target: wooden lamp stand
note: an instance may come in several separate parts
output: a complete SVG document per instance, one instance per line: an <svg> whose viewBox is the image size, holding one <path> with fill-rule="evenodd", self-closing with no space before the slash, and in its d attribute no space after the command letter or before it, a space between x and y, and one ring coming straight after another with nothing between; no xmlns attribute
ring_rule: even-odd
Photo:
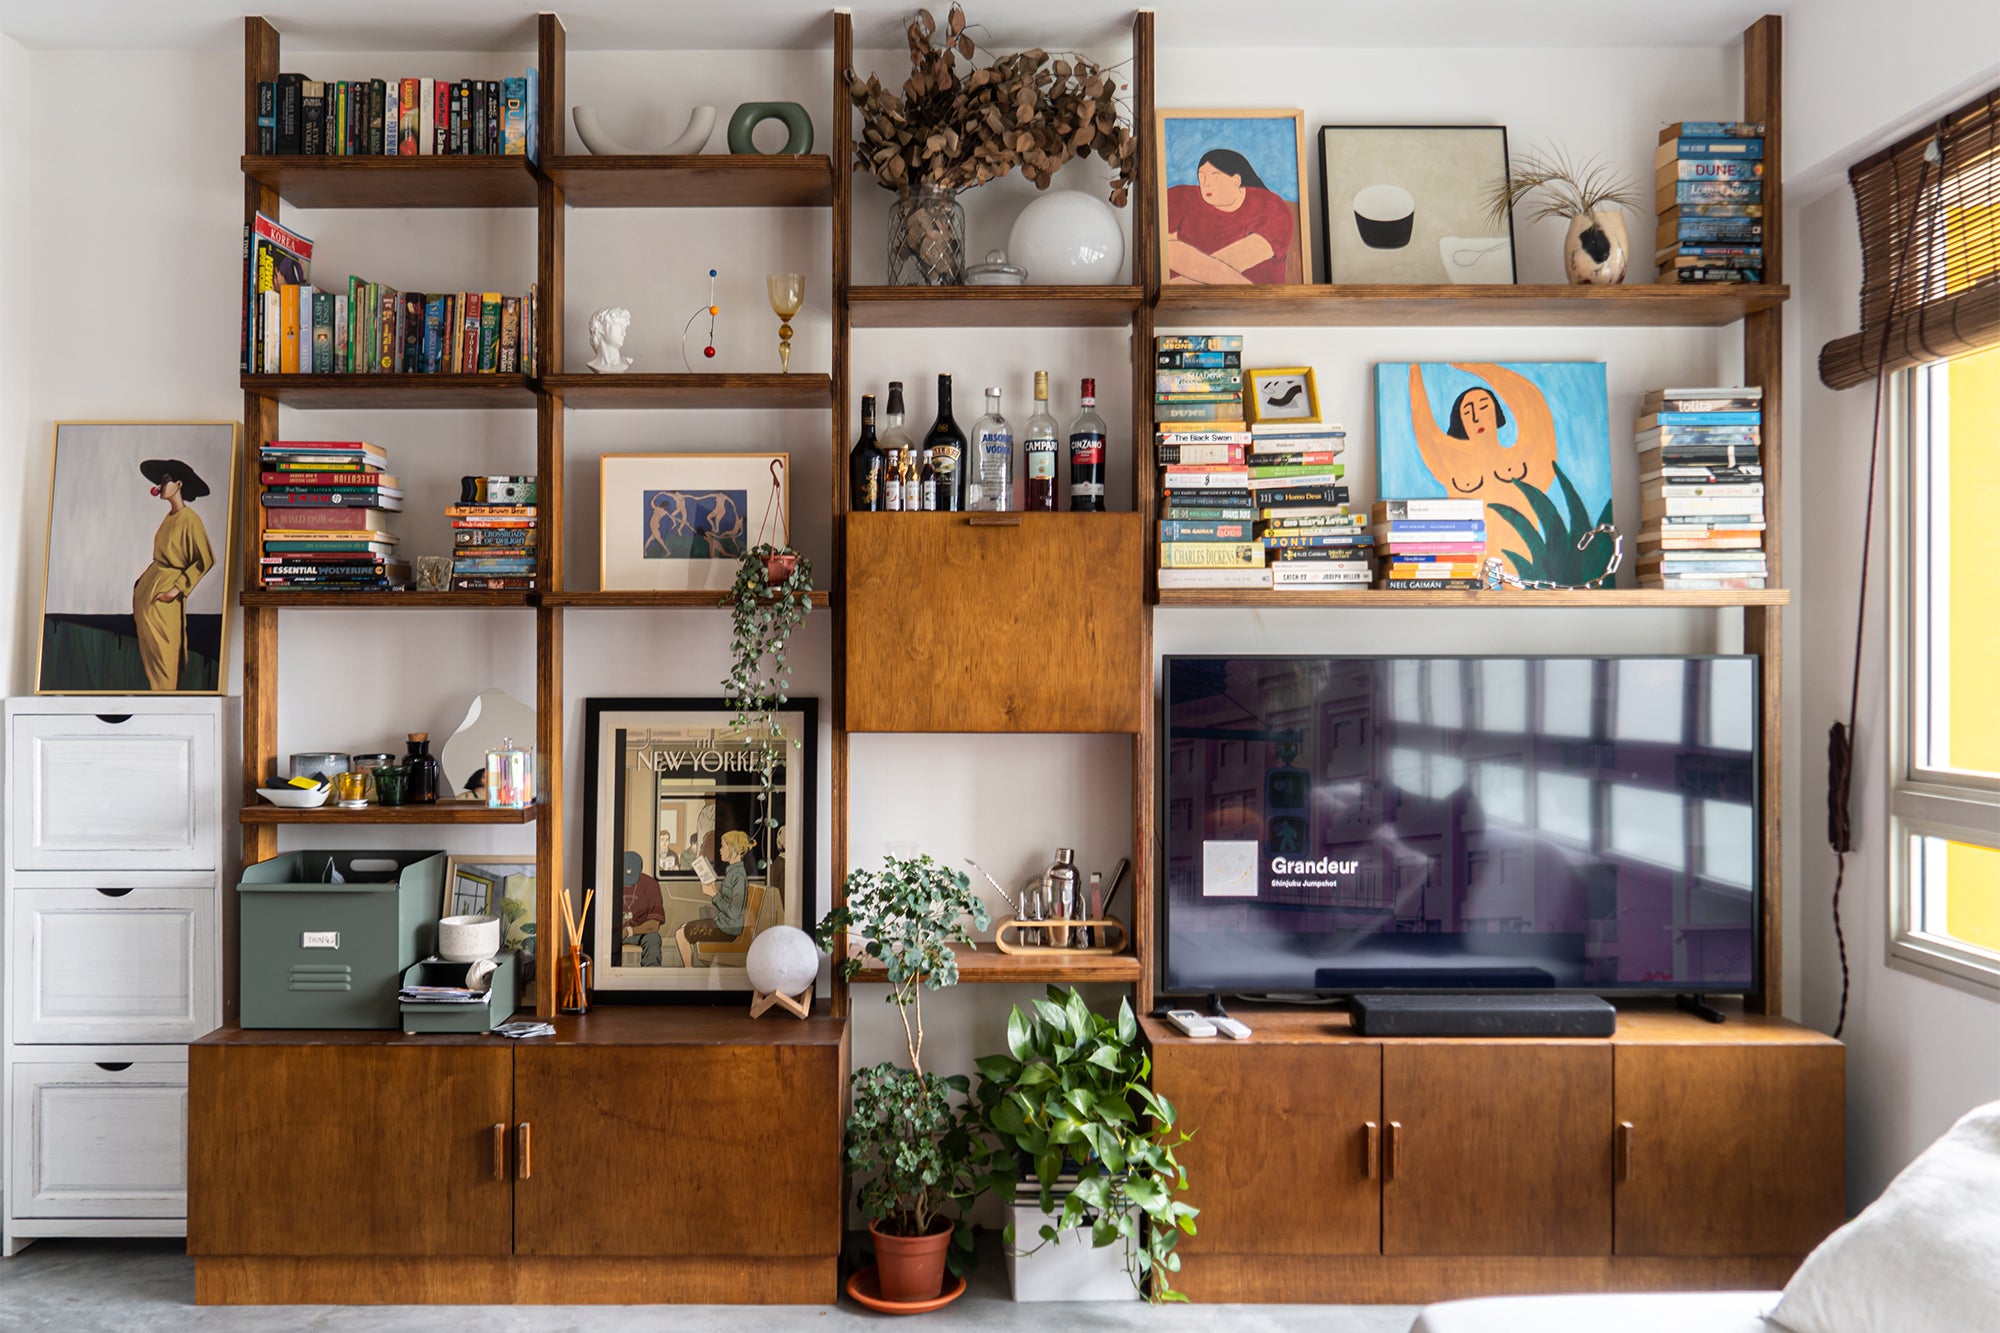
<svg viewBox="0 0 2000 1333"><path fill-rule="evenodd" d="M809 987L798 996L788 996L783 994L754 991L750 1014L753 1018L760 1017L775 1006L802 1020L809 1016L813 999L813 989Z"/></svg>

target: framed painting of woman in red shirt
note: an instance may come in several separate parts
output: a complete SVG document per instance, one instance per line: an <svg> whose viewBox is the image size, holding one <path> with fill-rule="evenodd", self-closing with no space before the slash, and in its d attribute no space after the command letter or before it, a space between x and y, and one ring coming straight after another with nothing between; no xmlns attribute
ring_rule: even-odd
<svg viewBox="0 0 2000 1333"><path fill-rule="evenodd" d="M1306 220L1302 204L1304 173L1302 112L1294 110L1199 110L1159 112L1157 129L1160 152L1161 271L1163 282L1179 284L1295 284L1307 281Z"/></svg>

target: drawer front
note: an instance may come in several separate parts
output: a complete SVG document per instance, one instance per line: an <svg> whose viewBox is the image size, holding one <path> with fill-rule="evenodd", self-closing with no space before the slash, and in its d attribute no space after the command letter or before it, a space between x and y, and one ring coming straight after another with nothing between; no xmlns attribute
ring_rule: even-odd
<svg viewBox="0 0 2000 1333"><path fill-rule="evenodd" d="M216 722L211 716L133 714L118 722L90 714L16 714L11 749L12 802L10 840L13 867L21 870L214 869L218 852L219 783Z"/></svg>
<svg viewBox="0 0 2000 1333"><path fill-rule="evenodd" d="M13 1039L18 1043L189 1042L219 1026L214 890L137 889L110 893L78 889L17 889L12 938Z"/></svg>
<svg viewBox="0 0 2000 1333"><path fill-rule="evenodd" d="M184 1058L103 1065L87 1061L19 1062L14 1067L12 1155L8 1183L13 1216L41 1218L178 1218L186 1216L187 1067Z"/></svg>
<svg viewBox="0 0 2000 1333"><path fill-rule="evenodd" d="M1141 516L1136 514L867 514L846 518L846 723L851 732L1139 732L1143 727L1150 658L1144 592L1146 547Z"/></svg>

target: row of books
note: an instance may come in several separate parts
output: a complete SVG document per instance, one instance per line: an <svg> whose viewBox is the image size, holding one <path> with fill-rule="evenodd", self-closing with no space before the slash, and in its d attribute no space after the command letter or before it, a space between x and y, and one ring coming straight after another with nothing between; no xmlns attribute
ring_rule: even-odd
<svg viewBox="0 0 2000 1333"><path fill-rule="evenodd" d="M353 156L496 155L534 157L539 115L538 79L532 66L521 76L487 80L414 78L328 81L288 72L258 84L257 142L259 154Z"/></svg>
<svg viewBox="0 0 2000 1333"><path fill-rule="evenodd" d="M321 290L311 283L312 242L259 212L245 232L242 368L246 373L323 374L406 373L442 374L519 373L534 364L535 288L519 297L494 292L438 293L404 292L350 275L345 290Z"/></svg>
<svg viewBox="0 0 2000 1333"><path fill-rule="evenodd" d="M1681 122L1663 129L1656 152L1656 260L1660 283L1755 283L1763 280L1763 222L1764 126L1761 122Z"/></svg>
<svg viewBox="0 0 2000 1333"><path fill-rule="evenodd" d="M1641 499L1641 525L1637 540L1637 578L1641 586L1693 589L1762 589L1768 574L1762 536L1767 525L1761 452L1761 387L1669 387L1647 394L1635 426Z"/></svg>
<svg viewBox="0 0 2000 1333"><path fill-rule="evenodd" d="M538 585L538 484L533 476L463 478L460 502L445 509L453 531L451 589L457 591L534 590Z"/></svg>
<svg viewBox="0 0 2000 1333"><path fill-rule="evenodd" d="M402 510L403 492L398 478L388 472L385 450L361 441L276 441L260 448L262 529L261 582L267 588L307 591L368 591L401 587L409 582L409 563L397 557L398 538L383 527L381 515Z"/></svg>

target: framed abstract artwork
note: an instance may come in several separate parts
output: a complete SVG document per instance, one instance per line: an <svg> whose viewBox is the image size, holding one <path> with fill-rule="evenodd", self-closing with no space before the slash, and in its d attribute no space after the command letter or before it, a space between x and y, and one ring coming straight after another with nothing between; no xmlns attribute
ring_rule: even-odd
<svg viewBox="0 0 2000 1333"><path fill-rule="evenodd" d="M1508 178L1508 149L1504 126L1322 126L1319 130L1321 209L1325 229L1327 282L1338 284L1510 284L1516 281L1511 212L1496 222L1489 203Z"/></svg>
<svg viewBox="0 0 2000 1333"><path fill-rule="evenodd" d="M43 694L216 694L225 691L239 423L223 422L62 422L56 424L36 690Z"/></svg>
<svg viewBox="0 0 2000 1333"><path fill-rule="evenodd" d="M1302 112L1295 110L1169 110L1156 113L1161 175L1157 184L1161 222L1160 273L1169 284L1297 284L1309 281Z"/></svg>
<svg viewBox="0 0 2000 1333"><path fill-rule="evenodd" d="M1244 402L1249 424L1301 423L1320 423L1320 406L1315 373L1311 367L1252 369L1244 372L1246 382Z"/></svg>
<svg viewBox="0 0 2000 1333"><path fill-rule="evenodd" d="M601 587L608 591L726 591L734 579L741 554L762 542L783 546L789 539L789 455L782 453L606 455L601 458Z"/></svg>
<svg viewBox="0 0 2000 1333"><path fill-rule="evenodd" d="M598 1000L748 1001L751 990L744 968L747 951L759 932L780 924L809 930L815 921L815 850L816 700L791 698L776 714L785 735L801 744L780 743L769 806L762 787L759 737L731 726L735 711L721 699L590 698L585 701L585 810L583 884L595 893L582 930L593 960L593 992Z"/></svg>

